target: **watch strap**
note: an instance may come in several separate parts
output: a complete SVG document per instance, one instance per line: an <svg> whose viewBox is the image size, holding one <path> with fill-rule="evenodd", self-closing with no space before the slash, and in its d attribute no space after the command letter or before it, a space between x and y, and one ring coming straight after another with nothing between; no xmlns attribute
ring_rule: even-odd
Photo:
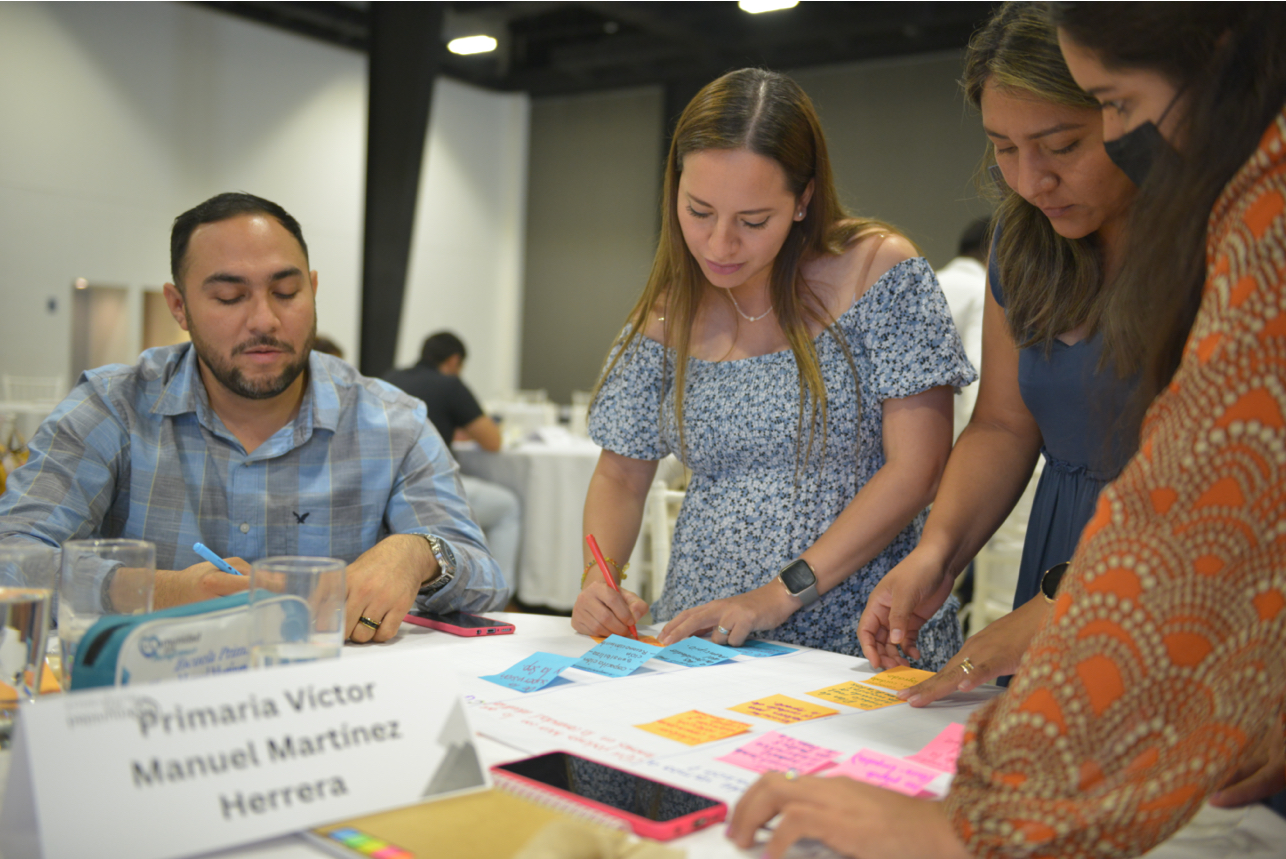
<svg viewBox="0 0 1286 859"><path fill-rule="evenodd" d="M436 536L421 533L420 536L425 539L438 565L438 576L426 583L422 584L419 590L419 596L429 596L436 593L446 587L454 578L456 570L454 554L446 543Z"/></svg>

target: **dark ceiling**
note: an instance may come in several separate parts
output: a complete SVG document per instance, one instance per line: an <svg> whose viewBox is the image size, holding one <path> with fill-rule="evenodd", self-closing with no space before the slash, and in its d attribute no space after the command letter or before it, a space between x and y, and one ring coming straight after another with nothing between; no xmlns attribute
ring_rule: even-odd
<svg viewBox="0 0 1286 859"><path fill-rule="evenodd" d="M754 15L746 13L730 2L444 2L441 73L495 90L551 95L647 84L668 84L708 80L732 68L753 65L787 69L963 48L973 30L988 17L995 4L978 2L803 2L791 9ZM367 51L370 34L370 4L362 2L208 2L200 4L358 51ZM457 56L444 51L450 37L487 34L499 40L498 50L488 54Z"/></svg>

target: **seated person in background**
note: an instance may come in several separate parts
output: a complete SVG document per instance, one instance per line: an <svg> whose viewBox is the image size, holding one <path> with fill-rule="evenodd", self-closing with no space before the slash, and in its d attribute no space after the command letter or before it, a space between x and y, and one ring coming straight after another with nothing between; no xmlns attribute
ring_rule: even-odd
<svg viewBox="0 0 1286 859"><path fill-rule="evenodd" d="M223 573L194 554L193 543L202 542L246 572L246 558L287 555L331 556L347 560L346 635L357 642L388 640L413 604L435 611L503 608L509 593L463 498L454 463L417 401L333 358L314 351L316 271L311 272L299 223L277 204L244 193L224 193L177 217L171 235L172 282L163 287L170 311L193 342L145 351L134 366L112 365L87 372L36 433L29 463L12 474L0 504L0 542L38 541L55 546L72 539L117 537L150 540L157 550L155 606L161 608L234 593L247 587L247 578ZM111 605L101 580L85 581L78 598Z"/></svg>
<svg viewBox="0 0 1286 859"><path fill-rule="evenodd" d="M501 435L496 423L485 414L474 395L459 377L467 354L465 343L450 331L440 331L425 338L419 363L413 367L391 371L384 376L385 380L426 403L429 418L448 445L459 439L472 439L485 451L497 452L501 445ZM507 487L471 476L461 475L465 495L511 590L516 590L516 566L521 534L521 509L518 497Z"/></svg>

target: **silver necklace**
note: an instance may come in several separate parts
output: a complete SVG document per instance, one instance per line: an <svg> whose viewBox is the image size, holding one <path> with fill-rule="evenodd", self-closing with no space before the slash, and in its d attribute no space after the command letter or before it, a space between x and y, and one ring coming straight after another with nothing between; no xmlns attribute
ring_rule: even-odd
<svg viewBox="0 0 1286 859"><path fill-rule="evenodd" d="M726 293L731 300L736 310L741 317L750 322L756 322L761 320L770 314L773 310L771 303L768 309L758 316L751 316L746 314L740 307L735 297L730 290Z"/></svg>

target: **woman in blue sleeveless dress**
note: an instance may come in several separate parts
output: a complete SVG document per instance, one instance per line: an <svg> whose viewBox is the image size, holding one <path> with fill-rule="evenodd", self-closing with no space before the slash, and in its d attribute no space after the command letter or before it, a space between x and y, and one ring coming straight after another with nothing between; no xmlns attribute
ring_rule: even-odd
<svg viewBox="0 0 1286 859"><path fill-rule="evenodd" d="M1045 610L1039 591L1044 571L1069 560L1093 512L1099 491L1124 465L1137 443L1120 417L1128 407L1136 380L1122 378L1101 360L1104 345L1099 323L1109 295L1104 286L1117 264L1134 185L1109 159L1102 145L1102 115L1096 102L1073 82L1041 4L1009 2L973 38L966 60L964 84L968 98L981 112L1000 176L1000 202L989 264L981 384L972 420L956 442L919 546L876 588L858 625L864 651L873 664L900 664L918 655L916 633L949 594L955 579L1007 517L1030 479L1038 455L1046 459L1029 519L1013 612L972 638L941 675L910 691L914 704L925 704L958 688L970 688L1016 669L991 646L1011 624L1039 624Z"/></svg>
<svg viewBox="0 0 1286 859"><path fill-rule="evenodd" d="M662 236L650 283L610 355L590 415L590 434L604 449L587 497L584 526L603 546L614 579L620 575L610 557L628 556L638 532L643 502L659 459L673 451L694 471L676 527L664 591L651 609L663 628L662 643L709 631L714 642L738 645L754 635L857 655L854 621L873 587L914 545L950 446L952 389L973 378L944 298L927 263L887 225L846 217L837 202L819 123L805 94L786 77L756 69L727 74L700 92L680 118L667 164ZM636 595L611 589L587 554L587 567L572 619L574 629L587 634L621 633L648 609ZM962 637L951 603L926 625L923 663L936 668L958 649Z"/></svg>

